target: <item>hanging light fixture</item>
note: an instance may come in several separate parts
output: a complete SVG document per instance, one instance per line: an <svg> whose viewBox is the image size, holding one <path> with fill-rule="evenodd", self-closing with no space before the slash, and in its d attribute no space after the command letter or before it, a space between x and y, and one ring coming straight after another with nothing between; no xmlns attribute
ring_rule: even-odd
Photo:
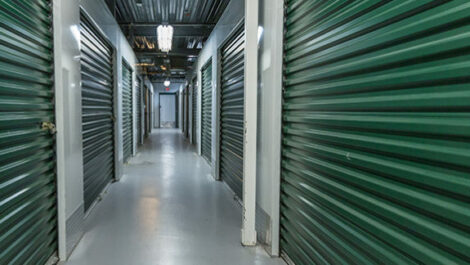
<svg viewBox="0 0 470 265"><path fill-rule="evenodd" d="M164 81L164 85L165 87L169 87L171 84L170 80L168 79Z"/></svg>
<svg viewBox="0 0 470 265"><path fill-rule="evenodd" d="M172 48L172 43L174 28L170 25L161 25L157 27L158 43L159 49L163 52L169 52Z"/></svg>

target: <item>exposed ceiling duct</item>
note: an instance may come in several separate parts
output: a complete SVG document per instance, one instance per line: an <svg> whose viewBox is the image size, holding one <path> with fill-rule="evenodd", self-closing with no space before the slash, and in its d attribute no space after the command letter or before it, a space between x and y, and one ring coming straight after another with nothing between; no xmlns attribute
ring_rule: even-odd
<svg viewBox="0 0 470 265"><path fill-rule="evenodd" d="M146 72L156 75L177 75L179 79L182 73L180 70L187 71L191 70L196 57L199 53L208 37L228 4L230 0L107 0L115 3L115 9L113 12L124 33L133 47L141 63L145 63ZM162 51L158 46L158 39L157 28L161 25L171 25L173 28L173 34L171 44L171 50L167 51ZM110 7L114 6L108 3Z"/></svg>

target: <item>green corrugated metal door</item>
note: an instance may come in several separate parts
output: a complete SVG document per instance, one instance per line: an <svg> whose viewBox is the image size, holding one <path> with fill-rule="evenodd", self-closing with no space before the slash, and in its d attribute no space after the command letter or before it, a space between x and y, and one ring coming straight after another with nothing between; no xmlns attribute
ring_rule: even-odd
<svg viewBox="0 0 470 265"><path fill-rule="evenodd" d="M197 89L197 79L194 79L192 82L192 143L195 144L197 143L197 135L196 131L198 118L197 111L197 94L198 96Z"/></svg>
<svg viewBox="0 0 470 265"><path fill-rule="evenodd" d="M281 248L297 265L324 264L470 264L470 24L470 2L465 0L451 1L308 1L288 0L286 4L285 59L285 86L283 111Z"/></svg>
<svg viewBox="0 0 470 265"><path fill-rule="evenodd" d="M187 86L184 91L184 130L185 138L188 138L189 136L189 86Z"/></svg>
<svg viewBox="0 0 470 265"><path fill-rule="evenodd" d="M201 152L203 157L211 164L212 140L212 59L202 68L202 108L201 131Z"/></svg>
<svg viewBox="0 0 470 265"><path fill-rule="evenodd" d="M123 61L122 70L122 89L123 123L123 148L124 164L128 161L132 155L132 148L133 144L132 143L133 139L132 130L133 126L132 125L133 121L132 116L132 71L129 65Z"/></svg>
<svg viewBox="0 0 470 265"><path fill-rule="evenodd" d="M57 230L55 138L50 130L42 129L42 125L55 123L53 84L53 47L52 24L52 9L50 1L25 1L1 1L0 6L0 264L43 265L53 255L57 248Z"/></svg>
<svg viewBox="0 0 470 265"><path fill-rule="evenodd" d="M113 49L85 14L81 14L80 33L81 31L81 71L82 83L81 87L82 95L82 126L83 148L84 178L84 192L85 208L87 211L106 186L114 177L114 113L113 100L114 96L113 67Z"/></svg>
<svg viewBox="0 0 470 265"><path fill-rule="evenodd" d="M142 144L143 135L142 126L142 81L139 77L137 80L136 95L137 99L137 131L138 135L137 136L137 140L139 145Z"/></svg>
<svg viewBox="0 0 470 265"><path fill-rule="evenodd" d="M244 118L244 56L245 42L244 27L240 27L221 49L221 97L220 132L220 176L222 180L226 182L240 199L242 198L243 176L243 152Z"/></svg>

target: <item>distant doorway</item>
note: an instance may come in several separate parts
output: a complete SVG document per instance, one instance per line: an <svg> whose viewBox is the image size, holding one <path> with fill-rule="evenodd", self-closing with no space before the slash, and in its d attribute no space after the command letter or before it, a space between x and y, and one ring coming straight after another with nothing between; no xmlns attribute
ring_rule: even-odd
<svg viewBox="0 0 470 265"><path fill-rule="evenodd" d="M159 96L160 120L160 127L163 128L176 128L177 124L176 111L177 106L176 101L176 95L173 93L169 94L160 94Z"/></svg>

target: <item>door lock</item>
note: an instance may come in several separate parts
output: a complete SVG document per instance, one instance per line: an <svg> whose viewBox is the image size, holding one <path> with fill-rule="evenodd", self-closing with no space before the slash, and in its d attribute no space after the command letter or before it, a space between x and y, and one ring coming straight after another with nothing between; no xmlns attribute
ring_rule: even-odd
<svg viewBox="0 0 470 265"><path fill-rule="evenodd" d="M50 134L56 134L57 131L56 128L55 124L51 122L42 122L41 125L41 129L44 130L48 130Z"/></svg>

